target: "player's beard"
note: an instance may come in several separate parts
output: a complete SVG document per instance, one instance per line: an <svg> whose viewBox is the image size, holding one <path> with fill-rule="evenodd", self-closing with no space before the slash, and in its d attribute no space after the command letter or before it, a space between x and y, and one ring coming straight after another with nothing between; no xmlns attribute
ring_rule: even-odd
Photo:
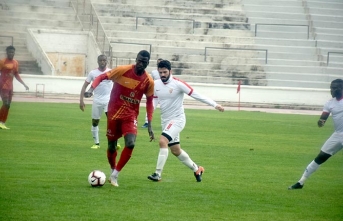
<svg viewBox="0 0 343 221"><path fill-rule="evenodd" d="M164 83L168 82L168 81L170 78L170 73L168 77L161 77L162 82Z"/></svg>

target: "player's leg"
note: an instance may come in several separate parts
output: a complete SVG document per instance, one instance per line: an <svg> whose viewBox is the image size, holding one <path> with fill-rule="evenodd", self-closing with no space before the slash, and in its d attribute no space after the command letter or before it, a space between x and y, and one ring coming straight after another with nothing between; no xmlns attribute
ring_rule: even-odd
<svg viewBox="0 0 343 221"><path fill-rule="evenodd" d="M94 142L94 145L90 148L94 149L96 149L100 148L99 131L99 123L100 119L103 109L103 105L100 104L96 102L93 102L92 107L92 124L91 131Z"/></svg>
<svg viewBox="0 0 343 221"><path fill-rule="evenodd" d="M125 147L123 149L121 153L120 157L116 166L115 169L111 175L112 185L117 186L119 186L117 180L119 174L126 164L130 159L132 155L133 150L135 146L136 137L137 133L137 120L130 120L128 121L122 121L121 128L121 134L124 134Z"/></svg>
<svg viewBox="0 0 343 221"><path fill-rule="evenodd" d="M169 135L165 134L162 133L160 137L159 144L159 152L157 161L156 165L156 169L154 173L148 176L148 180L149 179L153 181L160 181L161 179L162 172L165 164L168 157L169 149L168 151L168 146L169 140L173 140L172 139Z"/></svg>
<svg viewBox="0 0 343 221"><path fill-rule="evenodd" d="M107 119L108 115L108 102L103 105L104 109L103 110L106 116ZM118 151L121 147L119 141L116 141L116 148Z"/></svg>
<svg viewBox="0 0 343 221"><path fill-rule="evenodd" d="M115 170L116 168L117 147L117 140L122 136L121 129L121 121L107 119L107 134L108 144L107 153L107 157L111 170L110 181L113 186L118 186L117 177L119 172Z"/></svg>
<svg viewBox="0 0 343 221"><path fill-rule="evenodd" d="M187 153L187 152L182 149L181 150L180 143L176 143L178 144L172 144L172 146L170 146L171 152L174 155L185 165L192 170L197 181L197 182L201 182L202 180L202 175L204 171L204 168L201 166L199 166L195 163L194 162Z"/></svg>
<svg viewBox="0 0 343 221"><path fill-rule="evenodd" d="M332 156L340 150L341 150L343 146L342 144L343 140L338 133L335 133L331 135L331 136L324 144L321 149L321 150L314 160L310 162L306 168L302 176L298 182L293 185L288 188L290 189L302 189L306 180L319 168L319 166L325 162Z"/></svg>
<svg viewBox="0 0 343 221"><path fill-rule="evenodd" d="M9 112L11 102L12 98L12 94L13 94L11 90L1 90L2 105L0 111L0 129L9 129L5 124L7 120Z"/></svg>

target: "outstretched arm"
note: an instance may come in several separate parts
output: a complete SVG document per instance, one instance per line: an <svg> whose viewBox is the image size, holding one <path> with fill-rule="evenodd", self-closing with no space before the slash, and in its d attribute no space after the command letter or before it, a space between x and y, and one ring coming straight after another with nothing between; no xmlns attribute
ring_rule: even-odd
<svg viewBox="0 0 343 221"><path fill-rule="evenodd" d="M211 106L215 107L215 109L220 111L221 112L225 111L224 110L224 108L222 106L218 104L214 101L213 100L203 96L195 91L193 90L190 95L193 98L199 101L207 104Z"/></svg>
<svg viewBox="0 0 343 221"><path fill-rule="evenodd" d="M331 113L326 112L322 112L321 116L320 117L320 118L317 123L318 125L318 127L323 127L330 114Z"/></svg>
<svg viewBox="0 0 343 221"><path fill-rule="evenodd" d="M86 89L90 83L86 81L85 81L82 87L80 94L80 102L79 106L82 111L84 111L85 107L84 101L83 99Z"/></svg>
<svg viewBox="0 0 343 221"><path fill-rule="evenodd" d="M108 80L108 78L107 73L104 73L95 78L89 90L88 91L84 93L84 97L88 98L92 96L94 89L104 80Z"/></svg>

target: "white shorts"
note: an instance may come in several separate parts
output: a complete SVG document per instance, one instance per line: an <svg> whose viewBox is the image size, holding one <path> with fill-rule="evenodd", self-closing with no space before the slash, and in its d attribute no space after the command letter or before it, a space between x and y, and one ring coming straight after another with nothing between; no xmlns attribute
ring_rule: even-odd
<svg viewBox="0 0 343 221"><path fill-rule="evenodd" d="M98 102L93 102L92 107L92 119L100 119L102 115L103 112L107 112L108 108L108 102L102 102L104 103Z"/></svg>
<svg viewBox="0 0 343 221"><path fill-rule="evenodd" d="M334 132L330 137L324 144L320 150L328 154L333 155L339 151L343 148L343 133L340 133Z"/></svg>
<svg viewBox="0 0 343 221"><path fill-rule="evenodd" d="M164 128L162 132L170 136L173 139L168 143L176 143L180 142L180 132L184 129L186 122L185 116L183 115L179 117L162 124L162 128Z"/></svg>

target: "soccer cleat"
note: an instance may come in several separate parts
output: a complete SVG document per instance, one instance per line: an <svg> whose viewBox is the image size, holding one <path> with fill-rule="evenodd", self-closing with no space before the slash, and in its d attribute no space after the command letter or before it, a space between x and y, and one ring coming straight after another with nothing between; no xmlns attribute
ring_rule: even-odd
<svg viewBox="0 0 343 221"><path fill-rule="evenodd" d="M118 143L116 147L116 150L120 150L121 149L121 145Z"/></svg>
<svg viewBox="0 0 343 221"><path fill-rule="evenodd" d="M95 144L90 148L95 149L99 149L100 147L100 145Z"/></svg>
<svg viewBox="0 0 343 221"><path fill-rule="evenodd" d="M110 182L112 186L119 187L118 180L117 182L117 177L111 175L110 178Z"/></svg>
<svg viewBox="0 0 343 221"><path fill-rule="evenodd" d="M147 128L148 127L148 123L146 123L141 127L143 128Z"/></svg>
<svg viewBox="0 0 343 221"><path fill-rule="evenodd" d="M298 189L302 189L304 185L302 185L298 182L293 185L289 187L288 186L288 190Z"/></svg>
<svg viewBox="0 0 343 221"><path fill-rule="evenodd" d="M199 166L197 171L193 173L195 174L194 175L195 177L197 182L201 182L202 180L202 175L204 171L204 168L201 166Z"/></svg>
<svg viewBox="0 0 343 221"><path fill-rule="evenodd" d="M153 174L148 176L148 180L149 179L156 182L161 181L161 178L159 174L155 173L153 173Z"/></svg>
<svg viewBox="0 0 343 221"><path fill-rule="evenodd" d="M0 123L0 129L7 129L7 130L11 128L5 127L7 126L3 123Z"/></svg>

